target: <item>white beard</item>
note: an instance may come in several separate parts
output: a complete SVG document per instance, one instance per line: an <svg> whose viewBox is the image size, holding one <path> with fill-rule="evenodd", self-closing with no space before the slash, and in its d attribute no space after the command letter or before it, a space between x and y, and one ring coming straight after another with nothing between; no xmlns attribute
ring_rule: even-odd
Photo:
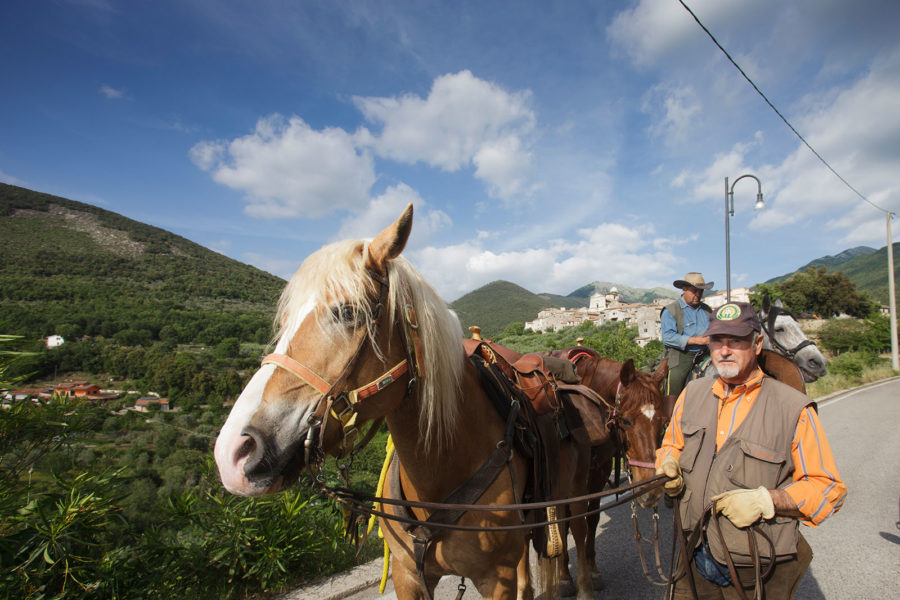
<svg viewBox="0 0 900 600"><path fill-rule="evenodd" d="M739 366L733 363L724 363L719 365L715 365L719 375L725 378L732 378L737 376L739 372Z"/></svg>

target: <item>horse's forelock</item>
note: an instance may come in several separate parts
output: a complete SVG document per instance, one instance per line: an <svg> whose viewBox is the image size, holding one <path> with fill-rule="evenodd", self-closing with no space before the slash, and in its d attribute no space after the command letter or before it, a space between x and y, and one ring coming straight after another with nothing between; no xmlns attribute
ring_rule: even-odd
<svg viewBox="0 0 900 600"><path fill-rule="evenodd" d="M341 305L348 305L354 308L370 335L374 339L372 306L368 299L376 292L376 283L365 270L364 263L365 242L360 240L346 240L325 246L308 257L288 283L281 296L276 313L275 321L279 337L291 329L292 321L304 305L310 302L317 306L334 307ZM324 327L337 321L340 315L333 311L321 311L319 324ZM330 332L343 332L344 328L333 328Z"/></svg>
<svg viewBox="0 0 900 600"><path fill-rule="evenodd" d="M654 385L652 378L649 374L638 370L634 381L626 388L629 393L624 396L625 407L629 407L632 405L639 407L650 404L655 408L659 410L663 408L663 396L658 387Z"/></svg>

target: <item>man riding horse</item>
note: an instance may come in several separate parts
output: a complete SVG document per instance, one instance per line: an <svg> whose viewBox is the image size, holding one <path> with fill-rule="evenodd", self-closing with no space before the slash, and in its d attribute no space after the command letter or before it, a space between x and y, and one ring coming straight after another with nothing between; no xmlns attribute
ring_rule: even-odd
<svg viewBox="0 0 900 600"><path fill-rule="evenodd" d="M702 273L690 272L681 280L673 281L673 286L682 290L681 298L663 308L661 315L661 335L665 350L664 357L668 359L668 372L664 388L664 394L677 397L681 392L690 373L696 356L707 349L708 339L704 334L709 322L709 315L712 309L702 301L703 292L713 287L713 282L705 282Z"/></svg>

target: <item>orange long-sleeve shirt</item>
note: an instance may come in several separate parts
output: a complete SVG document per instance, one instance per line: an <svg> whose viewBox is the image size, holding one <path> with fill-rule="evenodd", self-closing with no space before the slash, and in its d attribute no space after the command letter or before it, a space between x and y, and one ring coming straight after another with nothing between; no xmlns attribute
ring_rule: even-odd
<svg viewBox="0 0 900 600"><path fill-rule="evenodd" d="M809 526L816 526L841 507L847 492L846 487L840 478L827 438L815 411L807 407L800 414L791 447L791 454L794 465L793 481L784 488L794 501L805 518L799 521ZM717 451L747 416L760 391L763 374L758 368L745 385L736 386L728 394L722 379L716 379L711 390L719 400L716 436ZM685 394L683 390L676 403L670 424L665 433L661 446L657 452L657 467L668 454L678 458L685 445L680 423Z"/></svg>

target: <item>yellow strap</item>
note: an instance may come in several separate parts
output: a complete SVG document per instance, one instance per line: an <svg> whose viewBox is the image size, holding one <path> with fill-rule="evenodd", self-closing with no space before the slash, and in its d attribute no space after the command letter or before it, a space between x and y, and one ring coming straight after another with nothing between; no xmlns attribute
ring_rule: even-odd
<svg viewBox="0 0 900 600"><path fill-rule="evenodd" d="M394 450L394 446L392 438L389 433L386 445L386 455L380 475L376 490L376 496L382 496L384 487ZM382 577L379 589L379 594L383 594L386 587L389 572L390 558L390 550L383 532L379 526L378 536L384 540L384 557ZM370 534L374 528L378 518L373 514L369 521L366 532L366 537ZM379 502L375 508L380 511L383 510L383 505Z"/></svg>

